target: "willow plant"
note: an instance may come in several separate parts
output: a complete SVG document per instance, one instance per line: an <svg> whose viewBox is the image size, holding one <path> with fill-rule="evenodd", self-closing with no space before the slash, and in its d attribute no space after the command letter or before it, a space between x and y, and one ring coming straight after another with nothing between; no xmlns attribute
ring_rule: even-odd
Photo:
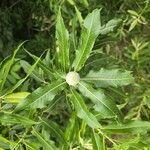
<svg viewBox="0 0 150 150"><path fill-rule="evenodd" d="M106 25L101 26L100 14L100 9L95 9L83 20L81 30L81 34L77 48L74 52L70 46L70 36L68 30L66 29L60 10L57 17L56 30L56 41L57 48L54 66L53 68L50 68L44 64L41 59L32 54L28 54L37 61L34 66L37 65L42 69L44 73L49 75L50 79L45 85L40 87L35 90L30 94L28 93L22 96L24 99L19 102L19 103L13 111L11 115L15 118L18 117L18 114L23 115L27 113L24 112L38 112L39 109L46 109L49 104L55 103L56 99L59 100L61 99L62 95L66 97L66 101L69 102L72 112L70 115L70 120L64 133L50 118L46 119L39 117L38 123L28 121L29 118L26 116L28 119L24 120L22 115L22 124L30 123L33 126L32 131L32 135L36 136L40 142L36 148L42 147L49 150L52 149L69 149L70 145L75 145L79 142L83 146L80 133L83 129L87 128L91 131L90 134L93 145L93 150L100 149L105 149L105 139L109 140L114 144L109 137L102 130L115 130L115 127L118 127L118 130L126 126L122 124L123 122L123 117L121 112L114 101L108 96L107 97L105 93L108 87L115 87L125 86L133 82L133 77L130 71L122 71L122 69L110 69L100 68L97 70L89 70L86 75L81 73L85 66L87 61L90 57L94 44L97 38L100 34L104 34L112 30L114 27L113 21L109 21ZM40 126L39 122L45 127L52 131L56 137L56 138L60 139L57 144L54 144L55 140L52 143L52 138L50 141L46 140L44 135L43 137L38 128ZM105 128L100 118L113 120L115 126L109 128L109 126ZM36 146L28 143L34 140L29 137L30 141L26 140L25 139L24 144L28 147ZM3 98L6 100L15 95L7 95ZM77 127L76 121L80 122L81 128ZM32 68L27 76L28 77L34 69ZM134 123L127 126L130 127L135 125ZM23 80L18 83L19 85L25 80ZM27 130L26 134L29 132Z"/></svg>

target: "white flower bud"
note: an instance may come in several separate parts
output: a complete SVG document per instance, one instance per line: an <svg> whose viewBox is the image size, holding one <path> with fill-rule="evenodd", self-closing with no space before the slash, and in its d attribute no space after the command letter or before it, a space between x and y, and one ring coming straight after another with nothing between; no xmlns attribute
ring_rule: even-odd
<svg viewBox="0 0 150 150"><path fill-rule="evenodd" d="M78 73L76 72L72 72L74 71L70 72L66 75L66 82L70 85L75 86L79 83L80 79L80 77Z"/></svg>

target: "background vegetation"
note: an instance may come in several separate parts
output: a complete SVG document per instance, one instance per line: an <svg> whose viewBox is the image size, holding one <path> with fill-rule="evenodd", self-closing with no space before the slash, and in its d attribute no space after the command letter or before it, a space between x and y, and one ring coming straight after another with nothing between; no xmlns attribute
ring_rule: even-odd
<svg viewBox="0 0 150 150"><path fill-rule="evenodd" d="M57 0L1 0L0 3L0 86L0 98L1 102L0 113L0 149L14 149L18 150L27 149L54 149L59 146L59 149L89 149L100 150L104 149L125 150L149 150L150 148L150 67L150 0ZM109 126L102 132L95 132L86 126L85 122L77 119L76 114L71 111L72 106L64 95L57 95L60 99L57 103L52 102L44 108L30 111L29 113L23 111L20 115L12 112L21 98L16 98L14 94L3 99L3 95L12 93L25 92L21 97L25 97L30 93L40 86L46 84L52 79L43 71L40 66L36 66L40 56L42 61L47 67L55 69L55 60L57 48L55 30L56 20L60 6L63 19L66 27L70 33L71 45L71 49L75 50L81 33L82 19L95 9L101 9L101 23L103 27L109 20L114 19L111 29L108 33L100 34L96 40L91 56L87 61L84 68L80 71L83 76L91 69L97 70L101 68L113 69L118 68L131 71L136 81L130 85L123 87L108 87L105 94L113 100L121 111L126 121L135 120L134 124L130 126L126 125L116 128ZM100 122L104 125L108 125L115 122L113 118L100 118ZM87 107L91 108L91 102L87 100ZM26 41L22 46L19 44ZM46 122L43 126L40 123ZM63 144L58 143L61 141Z"/></svg>

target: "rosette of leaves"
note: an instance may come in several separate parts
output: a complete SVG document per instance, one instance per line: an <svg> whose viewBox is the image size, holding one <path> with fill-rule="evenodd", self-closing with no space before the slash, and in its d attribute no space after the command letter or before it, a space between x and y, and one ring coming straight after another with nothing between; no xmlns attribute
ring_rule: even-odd
<svg viewBox="0 0 150 150"><path fill-rule="evenodd" d="M84 129L87 124L91 133L87 133L92 137L93 149L105 149L104 139L107 138L110 140L102 131L113 131L116 129L119 133L119 131L123 131L128 128L131 130L137 128L142 128L140 121L140 126L136 126L137 124L133 122L131 124L119 125L122 121L122 116L120 111L114 101L105 95L105 90L110 86L115 87L124 86L129 84L133 82L133 78L130 71L122 71L119 69L114 69L110 70L102 68L99 68L99 70L91 70L85 75L80 74L81 70L85 65L87 60L90 56L96 39L99 35L99 34L113 30L114 26L109 23L104 26L101 26L100 15L100 10L96 9L85 18L82 24L81 34L78 46L75 52L71 51L70 44L70 38L68 30L66 29L60 10L57 17L56 30L57 48L55 60L51 68L46 65L42 60L34 55L29 53L32 58L37 62L35 64L41 68L45 74L48 74L50 82L45 85L38 88L22 100L20 102L16 107L13 112L13 114L25 114L21 112L27 111L36 112L36 110L47 108L48 104L52 104L51 105L62 98L62 95L66 97L66 100L70 99L69 100L72 113L70 116L70 120L66 129L64 133L61 129L56 123L49 119L41 118L37 121L44 127L44 131L40 132L38 129L39 125L35 124L32 130L32 135L34 135L40 143L35 146L33 143L29 144L28 140L24 141L24 144L28 147L42 147L45 149L69 149L69 146L73 147L79 142L83 147L83 142L80 136L84 133ZM104 128L100 119L96 116L100 116L103 118L112 118L114 123L117 123ZM54 144L55 140L50 139L46 132L46 131L50 130L50 133L55 135L56 138L60 139L59 141L60 145ZM71 54L74 54L74 60L70 59ZM79 128L79 124L76 122L82 122L81 129ZM149 123L145 123L147 129ZM36 76L36 72L34 73L32 67L32 72ZM22 61L22 64L27 64ZM88 105L89 101L91 105Z"/></svg>

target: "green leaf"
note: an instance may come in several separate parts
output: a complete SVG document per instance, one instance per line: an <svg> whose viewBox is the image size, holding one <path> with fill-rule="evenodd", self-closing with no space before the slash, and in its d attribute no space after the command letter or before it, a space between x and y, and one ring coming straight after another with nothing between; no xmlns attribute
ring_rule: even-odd
<svg viewBox="0 0 150 150"><path fill-rule="evenodd" d="M148 137L144 136L144 141L139 134L139 136L134 136L126 135L128 136L124 136L124 138L122 138L118 139L118 143L119 143L121 144L114 145L114 149L117 150L133 150L131 149L138 150L149 150L146 148L148 148L150 144L147 144L146 142L147 138Z"/></svg>
<svg viewBox="0 0 150 150"><path fill-rule="evenodd" d="M40 82L44 82L42 79L41 75L37 72L39 70L34 69L31 74L30 76L34 78L35 80ZM30 71L31 66L27 61L21 60L20 63L22 67L26 74L27 72L28 74L29 69Z"/></svg>
<svg viewBox="0 0 150 150"><path fill-rule="evenodd" d="M18 93L14 93L4 96L3 98L5 103L18 103L23 99L27 97L30 93L28 92L16 92Z"/></svg>
<svg viewBox="0 0 150 150"><path fill-rule="evenodd" d="M2 78L2 82L0 84L0 94L2 91L3 87L5 83L10 70L13 63L14 63L15 57L17 53L21 47L26 41L23 42L15 49L13 54L11 58L8 60L7 61L4 65L2 69L1 78Z"/></svg>
<svg viewBox="0 0 150 150"><path fill-rule="evenodd" d="M77 120L75 112L73 112L69 120L69 122L66 128L65 134L65 138L67 142L72 142L77 136L79 130L79 126Z"/></svg>
<svg viewBox="0 0 150 150"><path fill-rule="evenodd" d="M149 130L150 130L150 122L146 121L145 121L133 120L135 121L131 121L123 124L111 124L103 127L102 130L108 131L114 133L144 133Z"/></svg>
<svg viewBox="0 0 150 150"><path fill-rule="evenodd" d="M91 70L87 75L86 78L81 79L84 80L88 82L93 83L98 87L106 87L111 86L116 87L120 86L127 85L133 82L134 80L133 76L132 76L130 71L127 71L123 72L118 69L111 70L107 70L102 68L100 71L95 71Z"/></svg>
<svg viewBox="0 0 150 150"><path fill-rule="evenodd" d="M105 97L104 92L100 89L95 90L93 87L83 82L80 82L78 87L81 93L86 97L92 100L94 104L95 104L94 109L99 112L99 114L105 118L114 117L122 118L121 117L119 110L114 102L109 99Z"/></svg>
<svg viewBox="0 0 150 150"><path fill-rule="evenodd" d="M65 142L63 131L61 129L55 122L44 119L39 118L41 119L39 120L43 123L41 124L46 127L46 130L47 128L49 132L50 131L56 138L57 140L58 138L59 142L65 143L66 141Z"/></svg>
<svg viewBox="0 0 150 150"><path fill-rule="evenodd" d="M106 34L113 31L116 26L121 22L121 19L113 19L109 21L108 22L106 25L102 26L100 30L100 34Z"/></svg>
<svg viewBox="0 0 150 150"><path fill-rule="evenodd" d="M98 134L93 131L92 134L92 140L93 150L105 150L105 142L103 136Z"/></svg>
<svg viewBox="0 0 150 150"><path fill-rule="evenodd" d="M48 141L44 138L42 134L38 132L33 128L32 133L35 137L36 136L41 145L44 149L45 150L57 150L57 148L55 146L50 140Z"/></svg>
<svg viewBox="0 0 150 150"><path fill-rule="evenodd" d="M143 100L144 102L148 107L150 110L150 88L148 88L143 95Z"/></svg>
<svg viewBox="0 0 150 150"><path fill-rule="evenodd" d="M30 75L34 70L38 63L40 59L39 57L34 64L30 67L25 77L20 80L12 87L7 91L5 95L9 94L10 93L11 93L21 85Z"/></svg>
<svg viewBox="0 0 150 150"><path fill-rule="evenodd" d="M42 60L41 62L41 58L34 55L29 52L25 49L26 52L37 62L38 61L37 67L38 65L45 73L51 77L55 76L54 75L54 73L52 69L48 67L47 66Z"/></svg>
<svg viewBox="0 0 150 150"><path fill-rule="evenodd" d="M80 24L80 26L82 26L83 20L81 13L75 5L75 8L76 14Z"/></svg>
<svg viewBox="0 0 150 150"><path fill-rule="evenodd" d="M62 66L64 71L67 71L69 68L69 63L70 65L69 60L69 34L66 28L65 27L63 19L61 15L61 12L60 9L57 17L56 30L56 35L58 47L59 48L58 52L58 56L59 62Z"/></svg>
<svg viewBox="0 0 150 150"><path fill-rule="evenodd" d="M41 87L37 89L26 98L19 103L14 111L19 111L27 108L30 109L42 108L46 106L47 103L51 101L55 97L58 92L64 88L65 82L61 83L63 82L58 81L56 82L51 83L53 84L49 84L45 86Z"/></svg>
<svg viewBox="0 0 150 150"><path fill-rule="evenodd" d="M20 124L24 126L31 126L35 124L36 124L38 123L26 117L19 115L15 114L1 113L0 116L0 121L3 125L7 125Z"/></svg>
<svg viewBox="0 0 150 150"><path fill-rule="evenodd" d="M0 136L0 148L1 148L3 147L1 147L4 143L4 147L3 148L5 147L9 147L10 149L10 147L15 145L16 143L9 140L4 137ZM2 149L2 150L6 150L4 149ZM0 149L0 150L1 150L1 149Z"/></svg>
<svg viewBox="0 0 150 150"><path fill-rule="evenodd" d="M101 127L95 116L91 113L89 111L84 102L84 100L79 93L78 94L75 90L71 90L72 96L71 94L71 99L74 105L76 111L79 118L83 119L91 128L99 128Z"/></svg>
<svg viewBox="0 0 150 150"><path fill-rule="evenodd" d="M134 19L136 20L133 20L129 28L129 32L135 28L135 27L138 23L138 19Z"/></svg>
<svg viewBox="0 0 150 150"><path fill-rule="evenodd" d="M39 146L40 148L40 143L35 143L35 140L34 142L30 141L26 141L25 140L23 141L24 145L27 147L27 150L39 150L40 149Z"/></svg>
<svg viewBox="0 0 150 150"><path fill-rule="evenodd" d="M100 19L100 10L96 9L86 17L83 24L83 28L81 34L81 40L78 48L76 52L76 56L74 62L73 61L73 66L76 71L79 71L84 65L84 64L88 58L91 52L94 45L96 39L100 32L100 26L101 28Z"/></svg>
<svg viewBox="0 0 150 150"><path fill-rule="evenodd" d="M134 16L137 16L138 18L139 14L133 10L128 10L127 12Z"/></svg>

